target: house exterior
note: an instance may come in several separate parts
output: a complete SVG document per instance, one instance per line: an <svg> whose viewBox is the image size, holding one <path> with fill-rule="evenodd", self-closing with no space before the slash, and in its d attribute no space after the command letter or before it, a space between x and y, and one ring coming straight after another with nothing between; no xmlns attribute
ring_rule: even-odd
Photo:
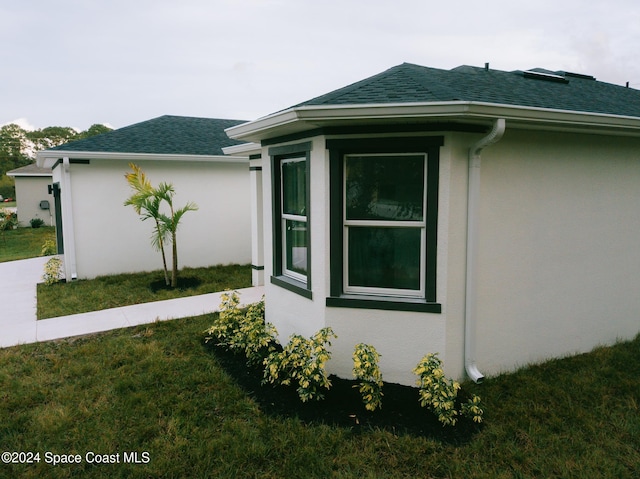
<svg viewBox="0 0 640 479"><path fill-rule="evenodd" d="M224 155L221 148L240 143L228 138L223 129L243 122L235 120L214 119L173 116L156 118L36 153L39 166L52 168L53 176L54 203L60 214L57 227L59 253L63 254L66 281L120 273L158 270L162 268L161 255L151 245L153 226L150 221L142 221L131 206L123 206L132 193L124 175L131 171L130 162L140 166L154 186L162 182L172 183L175 188L174 206L181 207L188 202L196 202L198 211L188 213L182 218L178 232L179 267L197 267L221 264L248 264L251 260L249 170L248 157Z"/></svg>
<svg viewBox="0 0 640 479"><path fill-rule="evenodd" d="M14 177L15 181L17 212L20 227L29 227L31 220L37 218L43 220L45 225L54 227L56 219L54 204L54 200L52 192L52 172L50 168L40 168L35 163L6 172L8 176Z"/></svg>
<svg viewBox="0 0 640 479"><path fill-rule="evenodd" d="M597 81L591 76L538 69L508 72L467 66L444 70L404 63L369 78L254 121L226 129L229 137L248 143L242 147L261 176L262 196L253 211L263 211L264 239L263 256L267 320L275 324L283 342L293 333L309 336L323 327L331 327L339 338L332 343L329 372L351 378L353 347L360 342L374 345L381 355L380 366L386 381L414 385L412 370L423 355L437 351L449 376L482 381L484 377L550 358L587 351L598 345L635 336L640 330L640 247L640 91Z"/></svg>

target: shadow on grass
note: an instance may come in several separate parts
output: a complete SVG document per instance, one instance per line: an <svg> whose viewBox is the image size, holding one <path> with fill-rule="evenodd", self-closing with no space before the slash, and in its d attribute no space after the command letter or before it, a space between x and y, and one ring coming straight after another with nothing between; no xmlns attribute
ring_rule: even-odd
<svg viewBox="0 0 640 479"><path fill-rule="evenodd" d="M202 284L202 280L196 277L178 277L177 286L176 288L166 284L164 278L152 282L149 286L150 289L154 294L160 291L177 289L183 291L190 289L196 289Z"/></svg>
<svg viewBox="0 0 640 479"><path fill-rule="evenodd" d="M277 417L295 417L307 424L322 424L351 429L355 433L365 433L374 429L384 430L396 435L407 435L415 437L423 437L454 445L461 445L469 442L482 427L466 418L460 418L456 427L443 426L429 410L420 406L417 388L390 383L385 383L383 387L383 404L381 409L374 412L366 411L358 390L356 381L342 379L335 376L330 377L332 386L324 395L324 400L304 403L300 400L294 387L262 385L263 368L247 366L244 355L232 353L214 345L205 343L204 347L214 356L222 367L251 398L256 401L263 413Z"/></svg>

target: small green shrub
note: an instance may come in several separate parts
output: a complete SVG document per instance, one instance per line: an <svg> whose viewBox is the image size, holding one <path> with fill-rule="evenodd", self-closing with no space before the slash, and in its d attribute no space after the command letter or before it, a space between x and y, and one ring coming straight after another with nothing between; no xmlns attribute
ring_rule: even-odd
<svg viewBox="0 0 640 479"><path fill-rule="evenodd" d="M293 382L297 383L297 393L303 403L311 400L320 400L324 398L321 389L330 389L331 383L326 374L325 365L331 355L326 346L331 346L330 339L337 338L330 327L322 329L308 339L296 334L292 335L288 344L280 351L273 351L264 361L265 368L264 375L264 382L274 384L289 385Z"/></svg>
<svg viewBox="0 0 640 479"><path fill-rule="evenodd" d="M57 252L57 248L56 241L52 239L46 239L42 246L41 252L41 256L48 256L55 255Z"/></svg>
<svg viewBox="0 0 640 479"><path fill-rule="evenodd" d="M480 407L480 398L474 395L458 410L456 406L456 402L460 388L460 384L446 377L442 368L442 363L435 352L424 356L413 371L419 377L418 381L420 405L431 409L441 423L452 426L456 425L459 416L463 415L478 423L482 422L483 411Z"/></svg>
<svg viewBox="0 0 640 479"><path fill-rule="evenodd" d="M35 217L37 218L33 218L30 220L30 224L32 228L38 228L42 227L45 223L41 218L39 218Z"/></svg>
<svg viewBox="0 0 640 479"><path fill-rule="evenodd" d="M0 209L0 231L7 231L12 230L16 228L18 224L17 214L16 213L6 209Z"/></svg>
<svg viewBox="0 0 640 479"><path fill-rule="evenodd" d="M218 345L233 351L242 351L246 355L248 364L261 364L265 357L277 348L277 332L273 324L265 322L264 299L245 308L239 308L240 299L236 292L221 294L222 301L219 314L213 325L205 333L207 342L213 340Z"/></svg>
<svg viewBox="0 0 640 479"><path fill-rule="evenodd" d="M49 259L45 265L44 270L43 279L45 285L51 285L61 280L62 274L62 260L58 257L54 257Z"/></svg>
<svg viewBox="0 0 640 479"><path fill-rule="evenodd" d="M353 387L358 387L364 403L367 410L372 411L382 407L382 390L383 384L382 375L378 365L380 355L374 347L363 343L360 343L355 346L353 356L354 365L353 368L353 374L360 384Z"/></svg>

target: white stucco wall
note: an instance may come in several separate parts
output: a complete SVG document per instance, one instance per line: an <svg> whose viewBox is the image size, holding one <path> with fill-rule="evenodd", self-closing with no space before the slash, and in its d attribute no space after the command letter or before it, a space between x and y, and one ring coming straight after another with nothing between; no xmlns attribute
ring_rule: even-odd
<svg viewBox="0 0 640 479"><path fill-rule="evenodd" d="M35 218L41 218L46 226L55 226L55 220L54 200L53 195L48 193L48 188L52 183L52 176L16 176L15 179L17 210L18 218L20 227L30 227L30 221ZM40 201L49 201L50 210L44 210L40 208Z"/></svg>
<svg viewBox="0 0 640 479"><path fill-rule="evenodd" d="M175 186L174 207L181 207L189 201L196 202L199 211L188 212L183 216L178 231L178 251L179 267L193 267L235 263L248 264L251 260L249 171L248 162L140 161L139 164L154 186L163 181ZM126 160L91 160L90 165L70 164L70 173L73 207L73 220L77 271L79 279L118 273L157 270L162 268L161 254L152 248L150 241L153 228L152 220L141 221L131 206L124 207L123 203L132 194L124 176L130 169ZM171 250L168 246L166 250L169 269L171 266ZM65 253L68 244L65 238Z"/></svg>
<svg viewBox="0 0 640 479"><path fill-rule="evenodd" d="M637 290L640 278L640 140L622 137L520 131L507 129L504 139L483 153L481 189L478 327L478 367L488 375L552 357L587 351L600 344L610 344L619 338L630 339L640 331L640 297Z"/></svg>
<svg viewBox="0 0 640 479"><path fill-rule="evenodd" d="M486 376L549 358L587 351L600 344L609 344L620 338L629 339L640 331L640 296L635 292L640 281L640 187L640 139L568 133L530 132L508 128L503 140L482 152L477 327L477 365ZM414 385L413 367L425 353L439 352L448 375L464 379L464 347L468 150L482 134L447 133L440 157L437 299L443 306L440 314L325 307L329 289L329 161L322 137L314 138L311 156L311 275L313 299L308 299L268 282L273 272L271 201L271 176L268 148L263 149L263 187L267 320L275 324L284 343L292 332L308 336L328 325L339 335L331 347L332 357L327 370L343 377L351 377L353 346L359 342L373 344L382 355L380 365L386 381Z"/></svg>

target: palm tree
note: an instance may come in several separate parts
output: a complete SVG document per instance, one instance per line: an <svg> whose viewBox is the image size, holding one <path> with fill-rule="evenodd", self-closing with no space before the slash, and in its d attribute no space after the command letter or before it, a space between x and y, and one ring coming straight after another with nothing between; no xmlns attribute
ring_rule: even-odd
<svg viewBox="0 0 640 479"><path fill-rule="evenodd" d="M177 284L178 261L177 242L177 232L178 226L183 215L189 211L195 211L199 208L194 202L188 202L184 207L174 210L173 199L175 192L173 185L162 182L155 191L158 198L165 201L168 205L170 210L170 216L160 214L160 221L163 225L164 231L171 234L172 250L172 267L171 286L176 288Z"/></svg>
<svg viewBox="0 0 640 479"><path fill-rule="evenodd" d="M135 192L132 196L125 201L124 206L132 205L137 214L142 216L143 221L150 218L154 218L155 226L154 234L151 239L152 245L161 252L162 256L165 284L170 286L166 257L164 247L164 243L167 235L167 231L161 221L160 206L162 199L156 192L140 167L134 164L130 164L132 172L125 174L126 180Z"/></svg>
<svg viewBox="0 0 640 479"><path fill-rule="evenodd" d="M194 202L189 202L182 208L174 209L173 200L175 190L172 184L162 182L157 188L153 187L140 167L130 163L132 172L125 174L127 181L134 191L133 195L125 201L125 205L132 205L138 214L142 216L142 221L152 217L155 222L155 228L152 240L152 245L161 251L163 262L166 286L176 287L178 271L177 236L177 231L181 218L186 212L198 210L198 206ZM172 244L172 270L171 281L169 281L164 245L169 233ZM169 210L169 216L161 212L161 205L163 201L167 203Z"/></svg>

